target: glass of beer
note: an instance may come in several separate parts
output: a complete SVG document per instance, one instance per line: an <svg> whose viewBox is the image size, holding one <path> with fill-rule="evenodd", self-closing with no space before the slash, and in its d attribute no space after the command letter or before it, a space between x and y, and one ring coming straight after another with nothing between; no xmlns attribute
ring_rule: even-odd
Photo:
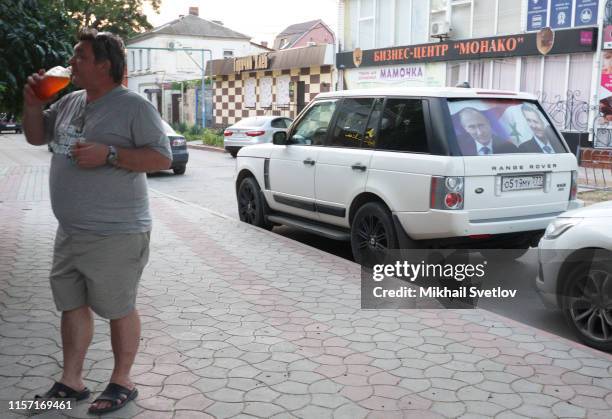
<svg viewBox="0 0 612 419"><path fill-rule="evenodd" d="M42 100L47 100L66 87L70 82L71 72L71 68L65 68L60 66L56 66L47 71L39 82L34 90L37 97Z"/></svg>

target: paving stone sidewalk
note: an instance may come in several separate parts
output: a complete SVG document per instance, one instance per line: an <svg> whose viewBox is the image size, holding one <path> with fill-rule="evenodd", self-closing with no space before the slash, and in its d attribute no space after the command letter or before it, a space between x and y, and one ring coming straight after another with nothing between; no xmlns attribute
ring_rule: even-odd
<svg viewBox="0 0 612 419"><path fill-rule="evenodd" d="M539 417L612 417L612 357L481 310L360 310L360 269L356 264L153 192L151 198L155 221L150 262L144 274L137 303L143 320L143 338L132 376L140 391L138 399L111 418L322 418ZM56 224L48 201L22 179L40 173L14 170L15 180L0 186L0 383L0 402L5 410L9 400L27 399L49 387L60 374L61 356L58 314L54 309L47 279ZM97 319L94 339L85 364L87 385L97 393L105 387L113 364L107 322ZM39 418L86 417L87 402L70 411L40 413ZM23 417L17 412L0 411L1 418Z"/></svg>

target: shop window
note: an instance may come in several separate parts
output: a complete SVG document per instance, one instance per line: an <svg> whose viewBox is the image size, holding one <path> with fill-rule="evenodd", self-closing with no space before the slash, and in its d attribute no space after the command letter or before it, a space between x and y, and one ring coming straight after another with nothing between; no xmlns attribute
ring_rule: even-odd
<svg viewBox="0 0 612 419"><path fill-rule="evenodd" d="M271 107L272 103L272 77L265 77L260 80L260 90L259 92L260 106L266 108Z"/></svg>
<svg viewBox="0 0 612 419"><path fill-rule="evenodd" d="M284 106L290 104L290 76L288 75L277 77L276 82L276 101L277 105Z"/></svg>
<svg viewBox="0 0 612 419"><path fill-rule="evenodd" d="M593 62L593 54L572 54L570 57L570 65L568 89L577 100L586 101L588 102L591 85L591 81Z"/></svg>
<svg viewBox="0 0 612 419"><path fill-rule="evenodd" d="M469 61L469 82L472 88L490 88L490 84L491 62L488 60L482 60L478 61Z"/></svg>
<svg viewBox="0 0 612 419"><path fill-rule="evenodd" d="M526 57L522 58L521 81L520 90L537 95L541 92L540 82L542 58L539 56L534 57Z"/></svg>
<svg viewBox="0 0 612 419"><path fill-rule="evenodd" d="M338 112L338 115L329 145L335 147L359 148L364 137L364 134L374 99L370 98L352 98L343 100Z"/></svg>
<svg viewBox="0 0 612 419"><path fill-rule="evenodd" d="M447 73L446 80L446 86L455 87L459 82L465 80L461 80L461 72L462 62L448 62L446 66Z"/></svg>
<svg viewBox="0 0 612 419"><path fill-rule="evenodd" d="M505 59L497 59L493 61L493 73L492 88L502 90L516 90L516 59L512 58L507 58Z"/></svg>
<svg viewBox="0 0 612 419"><path fill-rule="evenodd" d="M380 124L380 130L376 148L383 150L401 151L410 152L429 152L423 112L423 101L415 99L388 99L384 110Z"/></svg>
<svg viewBox="0 0 612 419"><path fill-rule="evenodd" d="M546 56L544 63L544 73L550 76L544 78L543 89L541 99L545 102L559 101L565 98L566 94L566 88L567 74L566 70L567 64L567 55L556 55L554 56Z"/></svg>
<svg viewBox="0 0 612 419"><path fill-rule="evenodd" d="M256 103L256 80L252 78L245 79L244 88L244 97L243 99L246 107L255 107Z"/></svg>

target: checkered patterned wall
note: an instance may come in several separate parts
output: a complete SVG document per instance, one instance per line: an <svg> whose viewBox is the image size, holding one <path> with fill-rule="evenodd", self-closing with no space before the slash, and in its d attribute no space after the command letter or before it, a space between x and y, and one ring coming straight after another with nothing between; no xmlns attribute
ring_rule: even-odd
<svg viewBox="0 0 612 419"><path fill-rule="evenodd" d="M251 116L273 115L286 116L295 118L297 111L296 98L292 97L289 104L282 105L277 102L277 78L289 75L292 82L304 81L305 87L305 96L304 100L306 104L316 97L317 93L329 91L332 83L331 66L312 67L299 69L249 72L220 76L215 76L215 87L213 103L214 121L216 127L226 127L235 123L243 118ZM272 78L272 104L266 107L262 106L261 87L266 88L266 82L261 79ZM253 82L246 83L248 79L255 80L254 106L246 106L253 104L253 97L252 87L247 86Z"/></svg>

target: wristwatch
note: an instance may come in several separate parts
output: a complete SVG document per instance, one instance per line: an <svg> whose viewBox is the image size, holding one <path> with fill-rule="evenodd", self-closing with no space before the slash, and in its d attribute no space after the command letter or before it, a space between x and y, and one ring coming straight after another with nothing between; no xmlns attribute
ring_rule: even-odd
<svg viewBox="0 0 612 419"><path fill-rule="evenodd" d="M108 153L106 159L106 161L109 165L113 166L117 166L118 162L118 155L117 150L114 146L110 145L109 147L108 145Z"/></svg>

